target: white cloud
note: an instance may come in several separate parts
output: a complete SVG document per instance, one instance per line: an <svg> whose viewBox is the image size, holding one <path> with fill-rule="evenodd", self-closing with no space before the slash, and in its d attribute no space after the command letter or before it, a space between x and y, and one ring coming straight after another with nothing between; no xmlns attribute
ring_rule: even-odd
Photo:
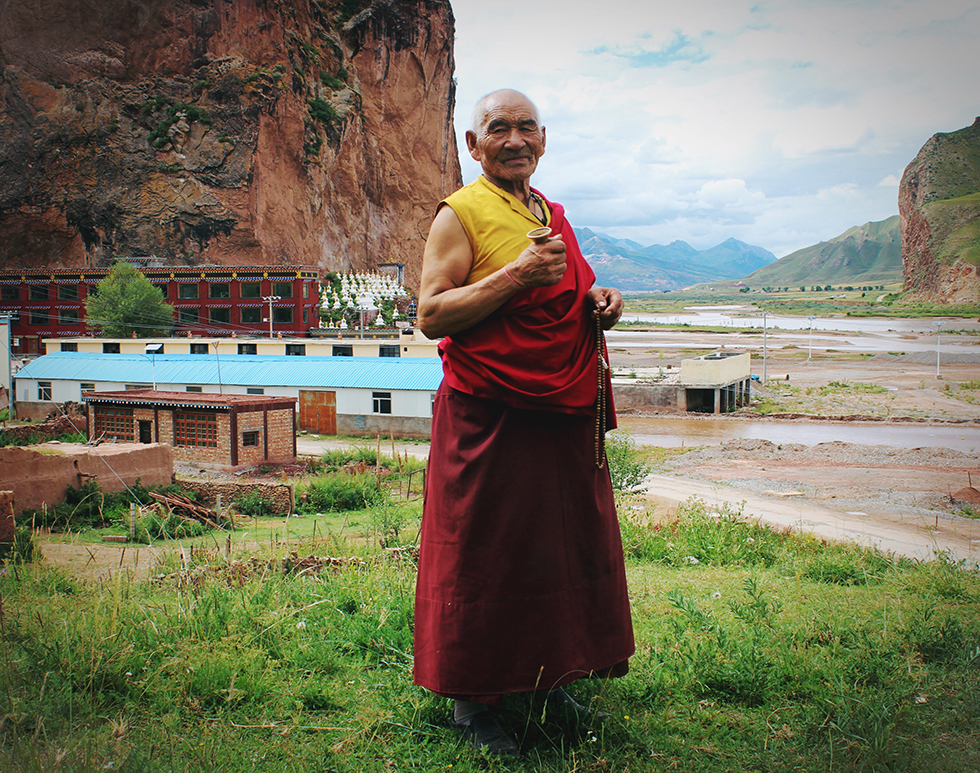
<svg viewBox="0 0 980 773"><path fill-rule="evenodd" d="M549 7L503 0L488 6L472 0L452 0L457 23L457 124L460 140L472 105L482 94L504 85L523 90L537 102L548 130L548 147L533 184L566 206L574 223L645 243L684 240L702 249L732 236L782 254L834 236L854 225L895 215L897 177L930 135L970 125L980 104L980 80L974 76L975 42L980 36L980 9L966 0L891 0L887 3L854 3L847 0L773 0L762 5L738 0L704 0L682 3L659 0L568 0L558 15ZM464 151L462 157L465 182L480 172Z"/></svg>

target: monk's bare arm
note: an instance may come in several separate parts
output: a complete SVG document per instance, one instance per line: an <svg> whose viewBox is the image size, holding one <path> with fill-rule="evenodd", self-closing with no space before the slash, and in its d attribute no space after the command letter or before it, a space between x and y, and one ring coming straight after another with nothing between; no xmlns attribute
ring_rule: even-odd
<svg viewBox="0 0 980 773"><path fill-rule="evenodd" d="M473 255L468 238L457 216L450 207L444 206L438 212L431 227L424 251L418 312L420 329L428 338L436 338L454 334L478 324L523 288L558 284L565 270L565 244L555 237L543 245L532 245L507 267L507 273L502 269L471 285L463 285L472 267Z"/></svg>

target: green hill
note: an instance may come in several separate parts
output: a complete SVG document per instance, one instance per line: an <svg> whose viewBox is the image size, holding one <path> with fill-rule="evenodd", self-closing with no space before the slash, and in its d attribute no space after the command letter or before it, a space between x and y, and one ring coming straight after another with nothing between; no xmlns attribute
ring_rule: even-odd
<svg viewBox="0 0 980 773"><path fill-rule="evenodd" d="M837 237L794 252L743 277L739 283L751 286L795 286L822 284L883 284L902 280L901 238L898 215L885 220L852 227Z"/></svg>

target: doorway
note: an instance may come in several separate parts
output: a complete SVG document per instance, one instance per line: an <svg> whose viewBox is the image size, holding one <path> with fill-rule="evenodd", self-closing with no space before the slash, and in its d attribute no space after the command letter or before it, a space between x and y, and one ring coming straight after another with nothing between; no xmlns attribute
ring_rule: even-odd
<svg viewBox="0 0 980 773"><path fill-rule="evenodd" d="M152 422L140 420L139 423L139 442L143 444L148 444L152 443Z"/></svg>

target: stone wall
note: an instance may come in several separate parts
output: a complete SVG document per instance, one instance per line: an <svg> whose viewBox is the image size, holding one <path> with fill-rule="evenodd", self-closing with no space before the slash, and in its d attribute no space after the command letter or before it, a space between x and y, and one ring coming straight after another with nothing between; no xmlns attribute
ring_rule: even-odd
<svg viewBox="0 0 980 773"><path fill-rule="evenodd" d="M294 493L291 486L279 483L264 483L231 481L227 482L210 482L186 480L181 479L177 482L183 489L195 492L203 503L213 507L216 503L218 494L222 495L222 508L230 506L246 495L258 492L271 506L270 513L289 515L294 509Z"/></svg>
<svg viewBox="0 0 980 773"><path fill-rule="evenodd" d="M72 415L71 417L61 416L50 421L16 425L8 425L2 430L8 437L12 437L21 442L26 441L31 438L39 437L45 441L63 435L77 433L86 434L88 423L86 416Z"/></svg>
<svg viewBox="0 0 980 773"><path fill-rule="evenodd" d="M614 402L617 411L633 410L642 412L647 411L687 411L686 392L685 387L675 384L664 385L642 384L613 384L613 391Z"/></svg>

